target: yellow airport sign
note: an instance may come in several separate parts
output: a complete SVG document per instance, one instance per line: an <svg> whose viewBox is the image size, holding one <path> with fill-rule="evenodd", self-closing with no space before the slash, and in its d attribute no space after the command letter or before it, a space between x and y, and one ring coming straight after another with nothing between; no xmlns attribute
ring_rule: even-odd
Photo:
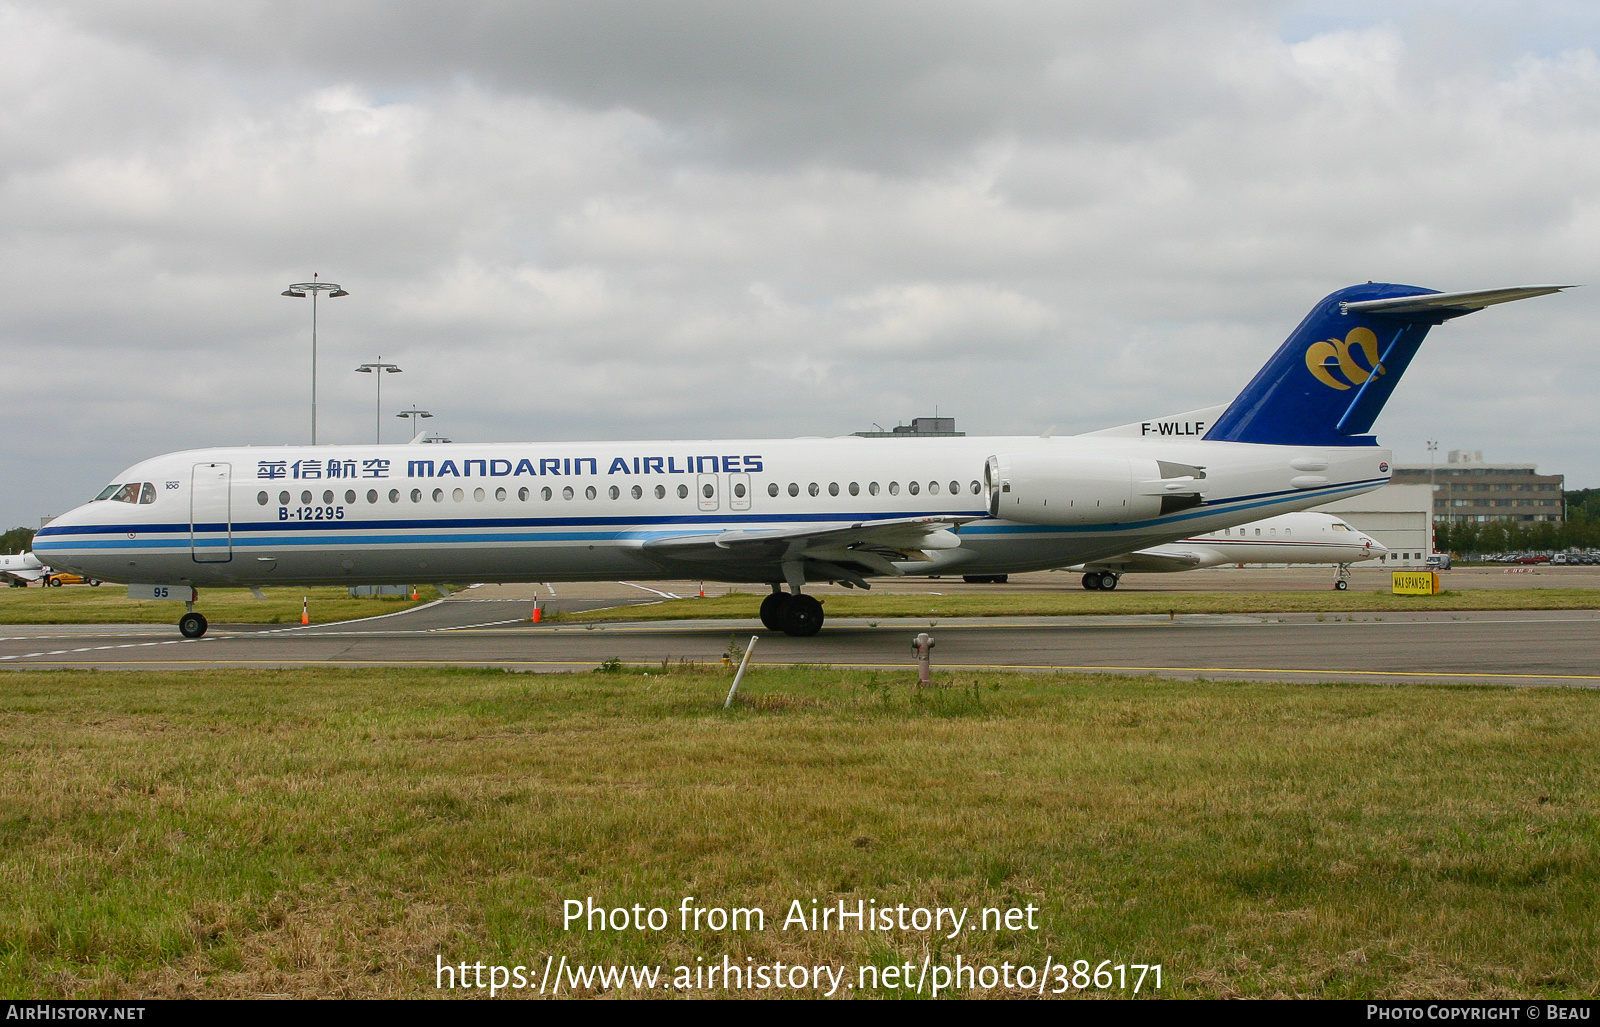
<svg viewBox="0 0 1600 1027"><path fill-rule="evenodd" d="M1393 571L1391 593L1407 595L1430 595L1439 593L1439 574L1433 571Z"/></svg>

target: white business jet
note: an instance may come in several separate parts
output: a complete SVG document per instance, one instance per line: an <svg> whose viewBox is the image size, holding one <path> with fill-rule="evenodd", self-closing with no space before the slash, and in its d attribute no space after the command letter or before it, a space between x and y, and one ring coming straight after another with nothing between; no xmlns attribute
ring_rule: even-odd
<svg viewBox="0 0 1600 1027"><path fill-rule="evenodd" d="M50 570L31 552L13 555L0 555L0 579L7 580L12 587L25 587L28 583L36 582Z"/></svg>
<svg viewBox="0 0 1600 1027"><path fill-rule="evenodd" d="M57 567L130 585L130 595L183 599L189 606L179 625L187 638L204 634L207 620L193 607L196 586L686 579L771 585L759 613L769 629L814 636L823 624L822 604L802 591L809 581L867 588L874 577L949 573L995 575L1088 563L1374 490L1389 481L1391 456L1367 432L1431 326L1489 305L1557 292L1561 285L1446 294L1411 286L1369 283L1340 290L1321 300L1243 391L1200 435L1128 437L1138 425L1087 436L906 439L829 439L204 449L160 456L130 467L96 499L57 518L35 536L34 551Z"/></svg>
<svg viewBox="0 0 1600 1027"><path fill-rule="evenodd" d="M1124 573L1178 572L1238 563L1295 564L1331 564L1338 567L1334 588L1344 591L1348 586L1348 568L1351 563L1378 559L1389 552L1386 547L1337 516L1311 511L1300 511L1232 527L1225 527L1175 542L1081 564L1067 569L1083 572L1082 587L1093 590L1114 590Z"/></svg>

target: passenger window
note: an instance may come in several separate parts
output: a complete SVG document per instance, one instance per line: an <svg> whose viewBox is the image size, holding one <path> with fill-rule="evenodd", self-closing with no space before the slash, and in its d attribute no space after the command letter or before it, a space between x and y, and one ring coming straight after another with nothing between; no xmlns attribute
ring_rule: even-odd
<svg viewBox="0 0 1600 1027"><path fill-rule="evenodd" d="M734 485L734 496L741 499L745 497L747 490L745 485L741 482Z"/></svg>
<svg viewBox="0 0 1600 1027"><path fill-rule="evenodd" d="M543 501L550 501L553 497L553 493L551 487L543 487L541 490L541 497Z"/></svg>
<svg viewBox="0 0 1600 1027"><path fill-rule="evenodd" d="M474 488L473 497L475 502L481 502L485 500L486 496L486 492L482 487Z"/></svg>
<svg viewBox="0 0 1600 1027"><path fill-rule="evenodd" d="M960 489L959 482L952 480L949 484L949 493L953 496L959 495L961 490Z"/></svg>
<svg viewBox="0 0 1600 1027"><path fill-rule="evenodd" d="M518 491L518 500L524 502L528 500L531 491L526 487L521 487Z"/></svg>
<svg viewBox="0 0 1600 1027"><path fill-rule="evenodd" d="M920 490L919 482L913 481L908 484L908 490L911 495L918 495ZM893 490L893 486L891 486L891 491Z"/></svg>
<svg viewBox="0 0 1600 1027"><path fill-rule="evenodd" d="M894 496L899 494L899 487L898 482L892 482L889 483L888 490L890 495Z"/></svg>
<svg viewBox="0 0 1600 1027"><path fill-rule="evenodd" d="M369 505L379 503L379 496L376 490L369 490L367 493L366 498Z"/></svg>
<svg viewBox="0 0 1600 1027"><path fill-rule="evenodd" d="M982 488L979 481L974 480L970 484L970 490L973 495L977 495L981 494Z"/></svg>
<svg viewBox="0 0 1600 1027"><path fill-rule="evenodd" d="M567 486L562 489L562 499L569 501L573 499L575 494L574 490L571 486Z"/></svg>
<svg viewBox="0 0 1600 1027"><path fill-rule="evenodd" d="M813 481L808 487L808 492L809 496L814 497L818 496L820 491L819 485Z"/></svg>
<svg viewBox="0 0 1600 1027"><path fill-rule="evenodd" d="M689 493L688 486L684 484L680 484L677 489L677 494L679 499L686 499Z"/></svg>
<svg viewBox="0 0 1600 1027"><path fill-rule="evenodd" d="M654 495L657 500L664 499L666 495L665 485L657 484L654 489Z"/></svg>
<svg viewBox="0 0 1600 1027"><path fill-rule="evenodd" d="M797 483L791 482L788 486L788 494L792 497L797 497L799 493L799 487Z"/></svg>
<svg viewBox="0 0 1600 1027"><path fill-rule="evenodd" d="M871 496L877 496L879 493L879 485L876 481L869 483L868 491Z"/></svg>
<svg viewBox="0 0 1600 1027"><path fill-rule="evenodd" d="M608 494L610 499L615 500L620 499L620 488L615 485L609 486Z"/></svg>
<svg viewBox="0 0 1600 1027"><path fill-rule="evenodd" d="M638 500L642 498L643 492L642 486L634 485L631 489L631 495L633 499Z"/></svg>
<svg viewBox="0 0 1600 1027"><path fill-rule="evenodd" d="M502 502L506 500L508 495L507 491L504 487L496 488L495 495L495 499Z"/></svg>
<svg viewBox="0 0 1600 1027"><path fill-rule="evenodd" d="M714 495L714 486L707 484L702 487L702 493L703 497L709 499Z"/></svg>
<svg viewBox="0 0 1600 1027"><path fill-rule="evenodd" d="M311 491L303 491L301 497L301 505L310 505L313 499Z"/></svg>
<svg viewBox="0 0 1600 1027"><path fill-rule="evenodd" d="M837 482L830 482L828 489L830 496L838 496L840 490Z"/></svg>
<svg viewBox="0 0 1600 1027"><path fill-rule="evenodd" d="M270 498L265 491L258 493L258 505L266 506Z"/></svg>
<svg viewBox="0 0 1600 1027"><path fill-rule="evenodd" d="M461 488L455 488L452 492L452 497L455 502L462 502L465 498L465 491Z"/></svg>
<svg viewBox="0 0 1600 1027"><path fill-rule="evenodd" d="M400 492L396 489L391 489L388 498L391 503L398 503L400 499ZM420 492L414 493L414 501L420 498Z"/></svg>
<svg viewBox="0 0 1600 1027"><path fill-rule="evenodd" d="M432 500L437 503L443 501L444 497L444 490L441 488L437 488L433 490L432 496Z"/></svg>
<svg viewBox="0 0 1600 1027"><path fill-rule="evenodd" d="M410 494L410 498L413 503L420 503L422 499L423 494L420 489L413 489Z"/></svg>
<svg viewBox="0 0 1600 1027"><path fill-rule="evenodd" d="M595 487L591 485L586 488L585 493L585 499L593 501L597 496L597 491Z"/></svg>
<svg viewBox="0 0 1600 1027"><path fill-rule="evenodd" d="M849 494L852 496L858 496L860 491L859 486L857 482L851 482L848 487Z"/></svg>
<svg viewBox="0 0 1600 1027"><path fill-rule="evenodd" d="M352 490L348 490L345 494L345 500L346 504L354 504L357 500L357 494Z"/></svg>
<svg viewBox="0 0 1600 1027"><path fill-rule="evenodd" d="M780 489L778 484L774 482L769 484L768 491L769 496L776 497L780 494Z"/></svg>
<svg viewBox="0 0 1600 1027"><path fill-rule="evenodd" d="M931 481L928 486L928 491L930 495L937 495L940 491L940 487L938 481Z"/></svg>

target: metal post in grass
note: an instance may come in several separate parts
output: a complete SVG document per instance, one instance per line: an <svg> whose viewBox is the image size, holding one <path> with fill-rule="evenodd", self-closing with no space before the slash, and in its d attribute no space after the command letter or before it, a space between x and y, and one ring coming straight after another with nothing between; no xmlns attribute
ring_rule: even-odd
<svg viewBox="0 0 1600 1027"><path fill-rule="evenodd" d="M931 651L935 644L931 636L925 633L919 633L912 643L913 650L917 657L919 666L919 677L918 688L922 690L931 686Z"/></svg>
<svg viewBox="0 0 1600 1027"><path fill-rule="evenodd" d="M749 661L751 653L759 637L753 635L746 648L724 704L724 709L730 708L743 674Z"/></svg>

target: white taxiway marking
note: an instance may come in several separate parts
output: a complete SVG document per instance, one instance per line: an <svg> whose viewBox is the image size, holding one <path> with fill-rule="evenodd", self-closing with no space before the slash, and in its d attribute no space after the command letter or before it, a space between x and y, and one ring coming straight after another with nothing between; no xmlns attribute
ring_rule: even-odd
<svg viewBox="0 0 1600 1027"><path fill-rule="evenodd" d="M670 599L679 599L683 597L670 592L662 591L625 581L620 581L617 583L646 591Z"/></svg>

